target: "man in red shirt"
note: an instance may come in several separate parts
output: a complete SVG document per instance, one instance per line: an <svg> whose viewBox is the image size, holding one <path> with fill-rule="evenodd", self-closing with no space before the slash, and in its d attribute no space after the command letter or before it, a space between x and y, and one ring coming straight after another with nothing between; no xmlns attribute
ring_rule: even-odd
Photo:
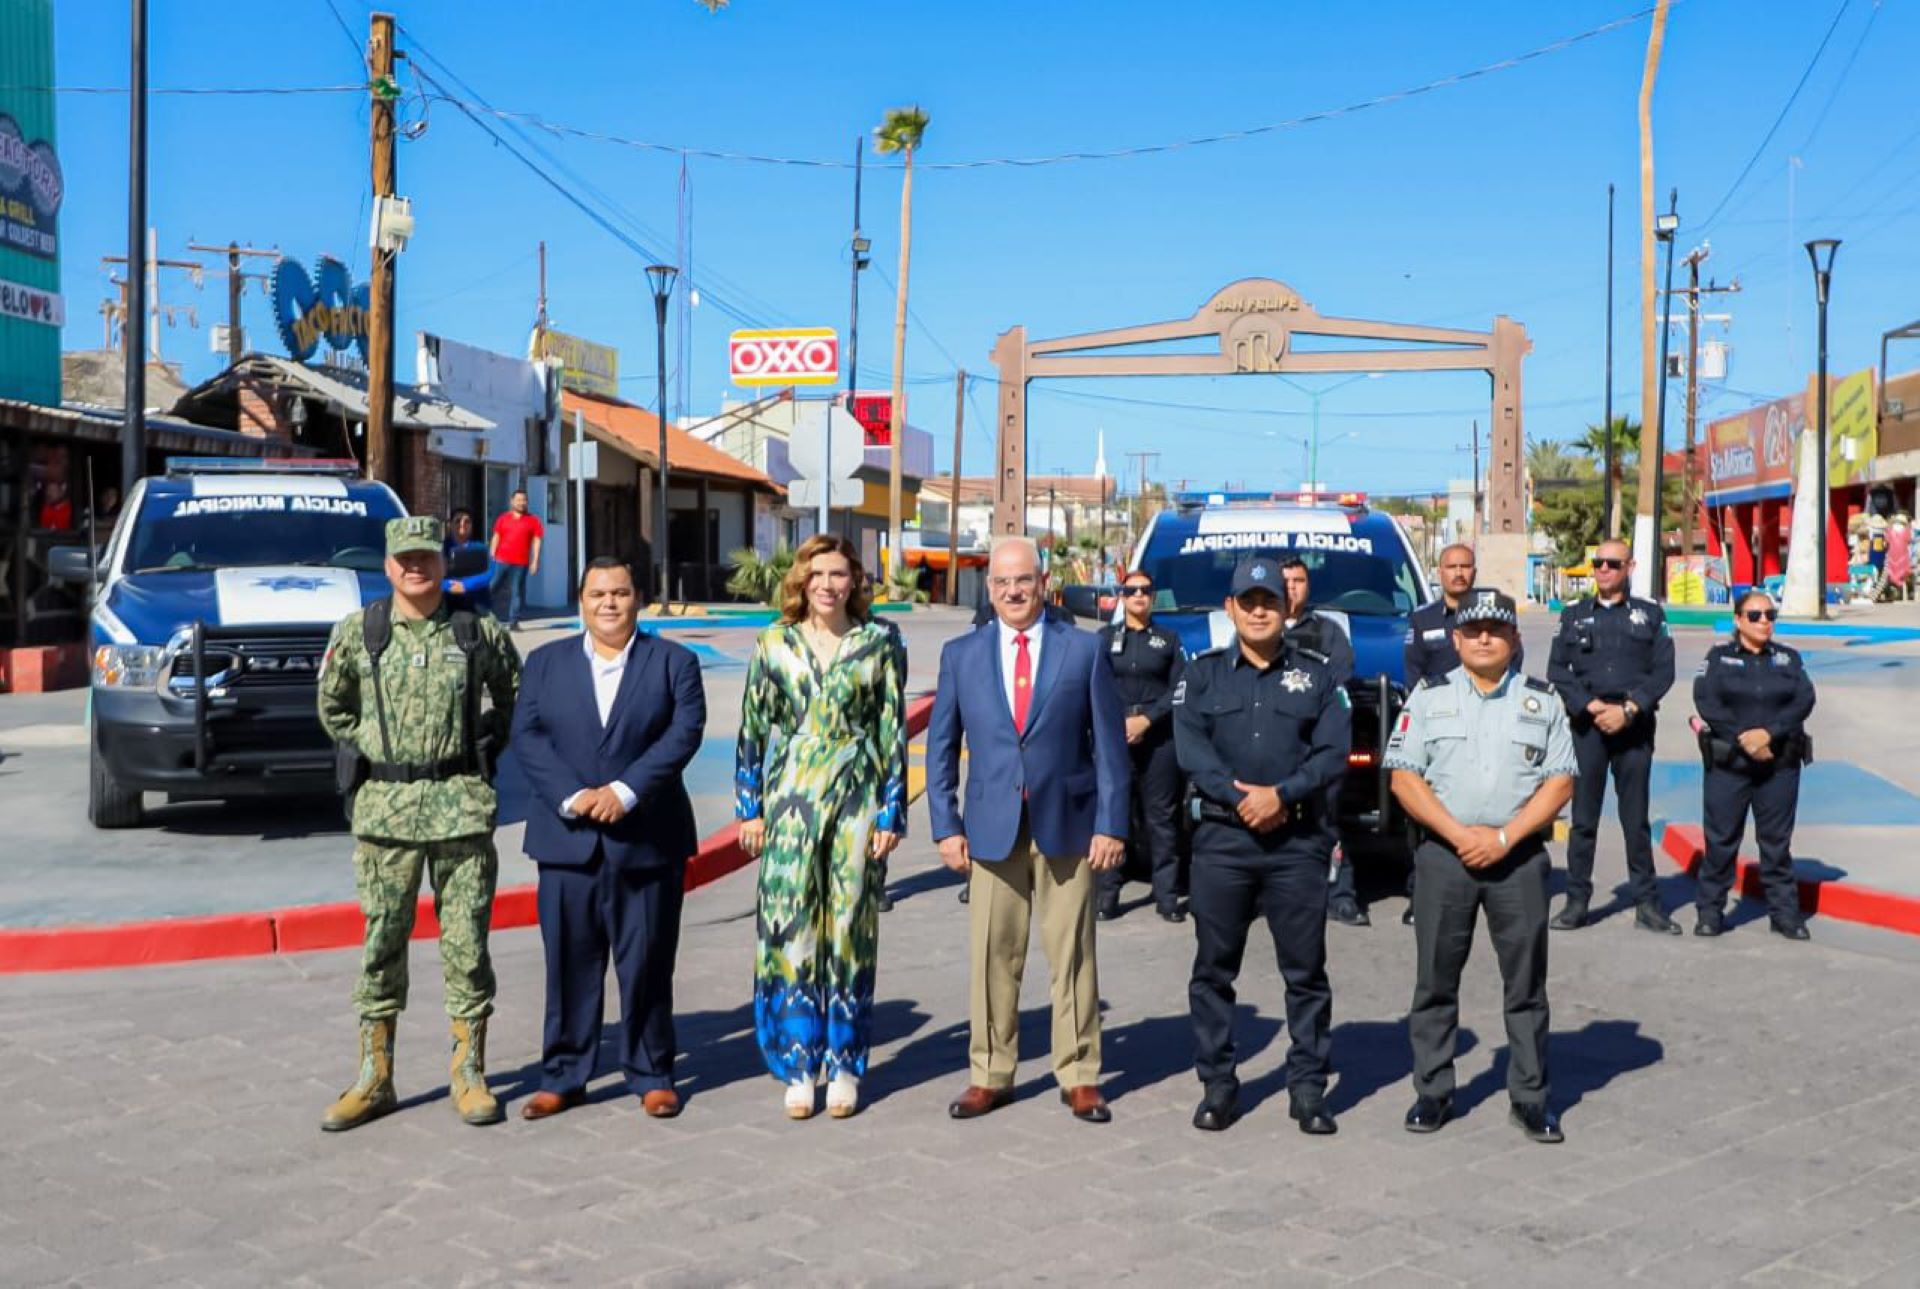
<svg viewBox="0 0 1920 1289"><path fill-rule="evenodd" d="M502 599L495 602L505 608L504 619L509 629L517 629L524 604L526 580L530 575L537 574L545 529L540 519L529 512L527 491L517 488L510 498L510 509L494 521L488 551L495 564L495 584Z"/></svg>

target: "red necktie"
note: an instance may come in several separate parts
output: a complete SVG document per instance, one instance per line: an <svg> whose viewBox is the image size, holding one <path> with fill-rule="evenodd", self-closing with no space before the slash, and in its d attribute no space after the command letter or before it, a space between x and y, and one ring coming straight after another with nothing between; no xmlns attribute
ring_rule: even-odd
<svg viewBox="0 0 1920 1289"><path fill-rule="evenodd" d="M1028 718L1032 693L1032 668L1028 637L1025 633L1018 633L1015 638L1016 650L1014 673L1013 719L1018 733L1024 734Z"/></svg>

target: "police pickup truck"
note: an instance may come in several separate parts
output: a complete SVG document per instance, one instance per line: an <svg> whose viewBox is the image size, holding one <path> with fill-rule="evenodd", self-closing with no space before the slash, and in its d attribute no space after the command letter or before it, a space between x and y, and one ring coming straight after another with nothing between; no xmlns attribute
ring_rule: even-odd
<svg viewBox="0 0 1920 1289"><path fill-rule="evenodd" d="M389 590L384 573L384 524L406 510L386 484L360 480L355 462L173 459L165 474L136 482L101 558L82 548L54 552L56 574L99 583L91 615L90 770L88 817L97 828L127 828L143 823L143 792L161 792L176 800L333 792L333 751L316 715L316 683L330 629L340 618Z"/></svg>
<svg viewBox="0 0 1920 1289"><path fill-rule="evenodd" d="M1139 540L1131 567L1144 569L1155 580L1155 621L1177 632L1189 656L1233 641L1232 625L1224 609L1234 567L1254 555L1303 560L1309 571L1312 608L1348 634L1355 652L1355 673L1348 686L1353 708L1353 736L1348 773L1339 801L1342 824L1387 833L1395 827L1389 775L1380 764L1381 752L1404 699L1404 644L1412 611L1430 597L1424 573L1399 524L1391 516L1367 507L1365 494L1209 494L1176 495L1174 508L1154 516Z"/></svg>

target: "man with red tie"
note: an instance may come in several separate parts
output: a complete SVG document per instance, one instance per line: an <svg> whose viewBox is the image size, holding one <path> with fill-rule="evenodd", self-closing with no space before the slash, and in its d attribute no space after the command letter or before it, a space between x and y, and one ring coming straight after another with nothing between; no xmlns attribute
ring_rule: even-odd
<svg viewBox="0 0 1920 1289"><path fill-rule="evenodd" d="M932 832L946 866L969 877L971 934L969 1087L948 1109L957 1120L978 1117L1010 1102L1016 1073L1019 993L1032 919L1037 912L1051 976L1053 1070L1065 1105L1083 1122L1107 1122L1111 1115L1098 1087L1100 1068L1099 995L1094 953L1094 873L1121 863L1128 826L1131 771L1122 705L1096 635L1044 617L1045 580L1035 546L1025 539L1006 539L990 555L988 588L996 619L945 645L928 733L927 773ZM969 756L964 809L958 792L962 742Z"/></svg>

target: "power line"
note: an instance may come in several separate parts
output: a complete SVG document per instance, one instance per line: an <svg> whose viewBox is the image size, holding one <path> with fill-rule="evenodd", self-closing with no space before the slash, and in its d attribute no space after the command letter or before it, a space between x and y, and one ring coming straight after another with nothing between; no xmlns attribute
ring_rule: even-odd
<svg viewBox="0 0 1920 1289"><path fill-rule="evenodd" d="M364 84L338 84L334 85L162 87L151 88L146 92L151 96L278 96L364 94L367 88ZM123 96L129 92L126 86L70 85L34 85L0 84L0 91L13 91L78 95Z"/></svg>
<svg viewBox="0 0 1920 1289"><path fill-rule="evenodd" d="M1735 179L1700 226L1700 230L1703 234L1709 228L1750 174L1790 112L1824 52L1852 0L1841 0L1828 27L1789 96L1760 142Z"/></svg>
<svg viewBox="0 0 1920 1289"><path fill-rule="evenodd" d="M364 66L366 61L364 48L361 42L347 22L335 0L323 0L343 36L354 53L356 62Z"/></svg>
<svg viewBox="0 0 1920 1289"><path fill-rule="evenodd" d="M1466 83L1524 65L1633 24L1653 13L1649 6L1581 32L1507 58L1404 89L1270 123L1168 142L1104 150L1086 150L1034 157L1000 157L944 162L915 161L917 169L942 171L994 168L1027 168L1161 154L1245 140L1345 117ZM694 156L719 161L828 169L850 169L853 163L840 159L791 157L702 148L639 139L557 123L530 112L510 112L483 106L479 110L556 134L636 149ZM895 169L897 165L883 165L876 168Z"/></svg>

